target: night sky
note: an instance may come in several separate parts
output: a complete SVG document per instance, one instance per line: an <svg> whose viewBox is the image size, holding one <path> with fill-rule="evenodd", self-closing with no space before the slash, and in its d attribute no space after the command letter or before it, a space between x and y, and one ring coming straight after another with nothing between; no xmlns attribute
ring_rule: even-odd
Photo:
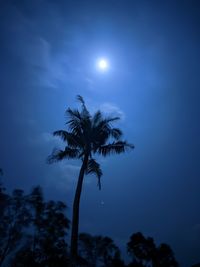
<svg viewBox="0 0 200 267"><path fill-rule="evenodd" d="M63 147L63 143L51 135L57 129L64 129L66 120L64 113L68 107L79 107L75 96L79 94L83 96L90 112L100 108L105 114L120 115L122 119L118 126L123 130L125 139L134 144L136 149L128 153L99 160L104 174L102 178L102 190L98 191L96 177L86 176L81 201L81 212L80 231L111 236L121 249L125 258L126 244L131 234L140 231L145 235L154 237L156 243L165 242L171 246L181 266L186 267L200 261L200 110L199 106L200 96L200 4L198 0L178 1L174 0L164 1L118 0L108 1L24 0L0 0L0 120L1 124L0 139L0 166L4 171L3 182L9 190L16 188L23 188L28 192L35 185L40 184L48 198L63 200L68 204L68 215L71 219L71 208L80 162L76 161L67 161L51 165L46 164L46 159L54 147ZM96 68L96 60L100 57L108 58L110 64L109 69L103 72Z"/></svg>

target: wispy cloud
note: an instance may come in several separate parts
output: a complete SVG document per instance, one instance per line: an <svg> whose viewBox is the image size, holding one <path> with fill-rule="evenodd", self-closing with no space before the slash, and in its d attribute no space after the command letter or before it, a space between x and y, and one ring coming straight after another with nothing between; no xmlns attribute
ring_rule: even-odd
<svg viewBox="0 0 200 267"><path fill-rule="evenodd" d="M125 114L118 106L114 104L109 102L106 102L100 105L100 110L107 115L118 116L123 120L125 119Z"/></svg>
<svg viewBox="0 0 200 267"><path fill-rule="evenodd" d="M51 147L63 147L63 142L59 137L55 136L54 137L52 133L44 132L38 135L30 136L29 135L28 140L29 142L36 145L42 145L42 144L46 146L47 145Z"/></svg>
<svg viewBox="0 0 200 267"><path fill-rule="evenodd" d="M75 187L79 171L79 166L74 164L64 161L62 162L61 162L51 166L50 171L44 176L46 176L45 180L46 186L52 188L52 187L59 192L63 192L70 191Z"/></svg>

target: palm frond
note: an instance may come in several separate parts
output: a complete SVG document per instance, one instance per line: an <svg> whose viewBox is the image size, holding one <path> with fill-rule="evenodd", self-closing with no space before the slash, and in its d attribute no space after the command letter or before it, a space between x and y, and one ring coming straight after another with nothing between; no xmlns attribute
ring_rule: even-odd
<svg viewBox="0 0 200 267"><path fill-rule="evenodd" d="M92 158L90 159L89 160L87 165L86 174L94 174L97 176L98 182L98 186L100 190L101 188L101 183L100 179L102 175L102 171L100 167L100 164L99 163L95 161L96 160Z"/></svg>
<svg viewBox="0 0 200 267"><path fill-rule="evenodd" d="M102 117L95 126L97 128L100 130L104 129L105 128L112 128L112 127L111 123L116 121L120 119L119 117L110 117L104 118Z"/></svg>
<svg viewBox="0 0 200 267"><path fill-rule="evenodd" d="M124 152L129 149L133 149L135 145L129 144L125 141L118 141L116 142L110 143L106 145L100 146L97 150L97 152L103 156L107 156L111 154L120 154Z"/></svg>
<svg viewBox="0 0 200 267"><path fill-rule="evenodd" d="M71 159L78 158L80 153L80 150L76 148L65 147L65 150L54 149L52 153L47 159L47 163L51 164L52 163L63 160L64 159Z"/></svg>
<svg viewBox="0 0 200 267"><path fill-rule="evenodd" d="M91 118L90 112L88 110L82 97L80 96L79 95L79 100L82 104L82 106L81 115L83 119L90 120Z"/></svg>
<svg viewBox="0 0 200 267"><path fill-rule="evenodd" d="M119 140L122 136L123 135L121 130L118 128L114 128L108 123L104 120L95 127L92 130L92 141L95 152L96 150L99 146L105 145L108 142L110 138L113 138L115 140Z"/></svg>
<svg viewBox="0 0 200 267"><path fill-rule="evenodd" d="M95 129L99 131L97 132L104 131L111 131L109 130L113 128L111 124L111 123L120 119L119 117L112 117L102 118L101 116L101 120L100 118L97 124L96 124L94 128L97 128Z"/></svg>
<svg viewBox="0 0 200 267"><path fill-rule="evenodd" d="M102 114L100 110L99 110L93 115L92 122L93 127L96 127L99 122L103 120L103 118Z"/></svg>
<svg viewBox="0 0 200 267"><path fill-rule="evenodd" d="M82 117L88 118L92 117L91 116L85 104L85 102L82 96L81 95L77 95L77 99L82 105L82 109L81 113Z"/></svg>
<svg viewBox="0 0 200 267"><path fill-rule="evenodd" d="M76 119L81 120L81 115L78 109L73 109L73 110L70 108L68 108L65 112L67 118L72 119Z"/></svg>
<svg viewBox="0 0 200 267"><path fill-rule="evenodd" d="M81 141L79 137L73 133L63 130L58 130L53 133L54 136L58 136L59 137L65 142L67 142L69 147L74 148L80 147L82 146Z"/></svg>
<svg viewBox="0 0 200 267"><path fill-rule="evenodd" d="M112 121L114 121L118 119L118 117L112 118L102 118L102 116L97 114L97 117L95 125L94 122L92 126L93 139L93 143L99 144L103 145L108 141L109 137L113 137L116 139L117 139L116 137L120 135L120 133L119 131L111 130L113 129L110 123ZM98 118L99 116L99 120Z"/></svg>
<svg viewBox="0 0 200 267"><path fill-rule="evenodd" d="M80 112L79 111L75 109L73 110L69 108L66 110L66 114L68 121L66 123L68 126L70 130L73 134L77 135L81 135L82 130L81 127L82 116Z"/></svg>
<svg viewBox="0 0 200 267"><path fill-rule="evenodd" d="M109 123L120 120L120 117L116 116L117 117L109 117L105 118L105 120L108 124Z"/></svg>
<svg viewBox="0 0 200 267"><path fill-rule="evenodd" d="M68 125L69 129L73 134L77 136L81 136L83 131L80 123L76 120L70 120L72 121L68 121Z"/></svg>
<svg viewBox="0 0 200 267"><path fill-rule="evenodd" d="M110 134L114 139L119 140L122 136L122 131L118 128L111 128L110 130Z"/></svg>
<svg viewBox="0 0 200 267"><path fill-rule="evenodd" d="M85 102L82 96L81 95L77 95L77 100L83 105L85 105Z"/></svg>

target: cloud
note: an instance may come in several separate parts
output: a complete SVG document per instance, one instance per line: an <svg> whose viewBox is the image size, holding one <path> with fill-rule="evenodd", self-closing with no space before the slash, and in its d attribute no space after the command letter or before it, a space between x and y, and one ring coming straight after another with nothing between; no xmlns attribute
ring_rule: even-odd
<svg viewBox="0 0 200 267"><path fill-rule="evenodd" d="M52 165L50 169L48 169L48 173L46 173L45 177L45 186L52 188L57 191L60 192L71 192L73 187L74 188L75 188L76 182L77 180L80 167L77 165L70 163L66 163L68 162L65 161Z"/></svg>
<svg viewBox="0 0 200 267"><path fill-rule="evenodd" d="M54 137L52 133L44 132L38 135L30 136L28 136L28 142L35 145L41 145L43 144L54 147L63 147L63 142L59 137L55 136Z"/></svg>
<svg viewBox="0 0 200 267"><path fill-rule="evenodd" d="M59 12L56 8L53 7L49 1L42 1L39 10L37 4L32 0L27 6L27 10L32 9L33 15L29 17L25 10L23 4L19 3L13 4L10 0L4 7L4 13L9 15L2 17L6 21L1 25L7 25L1 30L7 33L4 36L4 40L6 44L5 50L8 54L10 58L14 58L18 65L18 69L23 68L22 73L26 71L27 73L21 78L24 84L25 77L27 79L29 84L46 88L57 88L64 84L65 85L69 82L71 82L68 74L74 71L70 63L69 49L73 49L74 45L73 40L68 43L70 31L63 31L63 22ZM6 64L10 64L7 61L7 57L5 57ZM45 10L46 17L42 12ZM55 37L59 35L59 39ZM48 30L50 27L51 31Z"/></svg>
<svg viewBox="0 0 200 267"><path fill-rule="evenodd" d="M57 142L61 143L58 141L61 141L59 137L55 136L53 136L53 134L47 132L43 132L41 135L41 141L43 141L47 143L51 142L52 143L56 143L54 142L59 143Z"/></svg>
<svg viewBox="0 0 200 267"><path fill-rule="evenodd" d="M125 119L125 113L116 105L112 103L106 102L101 105L100 106L100 110L107 115L118 116L123 120Z"/></svg>

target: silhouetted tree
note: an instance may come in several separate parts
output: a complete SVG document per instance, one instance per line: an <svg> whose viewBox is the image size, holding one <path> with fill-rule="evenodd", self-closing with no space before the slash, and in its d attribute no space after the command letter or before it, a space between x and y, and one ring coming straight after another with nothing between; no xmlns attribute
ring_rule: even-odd
<svg viewBox="0 0 200 267"><path fill-rule="evenodd" d="M154 242L152 238L145 238L142 233L139 232L134 234L130 237L130 240L127 245L128 249L128 252L136 261L137 262L141 264L146 264L151 262L153 256L154 258L155 248L156 248Z"/></svg>
<svg viewBox="0 0 200 267"><path fill-rule="evenodd" d="M2 220L2 216L4 215L5 209L8 204L9 195L5 193L7 192L6 191L2 183L0 181L0 220Z"/></svg>
<svg viewBox="0 0 200 267"><path fill-rule="evenodd" d="M168 244L163 243L157 247L156 252L156 256L154 261L154 265L152 266L159 267L157 266L166 267L174 267L178 266L178 264L174 256L174 254L172 250Z"/></svg>
<svg viewBox="0 0 200 267"><path fill-rule="evenodd" d="M89 234L85 233L81 233L79 236L79 254L82 259L85 259L86 265L86 266L91 267L101 266L112 267L114 263L114 259L119 265L120 259L120 252L118 248L114 243L112 239L108 237L96 236L92 236Z"/></svg>
<svg viewBox="0 0 200 267"><path fill-rule="evenodd" d="M115 252L115 254L111 261L111 262L110 266L113 267L125 267L124 261L121 259L120 251L116 251L118 252Z"/></svg>
<svg viewBox="0 0 200 267"><path fill-rule="evenodd" d="M146 267L146 265L145 265L140 262L136 262L138 261L134 260L130 263L129 263L127 267Z"/></svg>
<svg viewBox="0 0 200 267"><path fill-rule="evenodd" d="M65 204L59 201L57 202L51 201L45 202L43 198L43 194L40 187L35 187L27 199L27 201L29 204L31 212L31 219L32 225L27 239L24 245L18 253L13 261L13 267L38 266L43 267L58 267L67 266L68 262L66 237L69 226L69 220L65 217L64 212L66 208Z"/></svg>
<svg viewBox="0 0 200 267"><path fill-rule="evenodd" d="M132 264L129 265L132 266L149 266L149 265L153 267L177 267L179 266L176 260L175 259L173 252L169 245L165 244L162 244L159 246L157 248L152 237L145 238L142 233L139 232L134 234L130 237L130 241L127 243L127 247L128 253L132 256L133 260Z"/></svg>
<svg viewBox="0 0 200 267"><path fill-rule="evenodd" d="M5 193L5 188L3 186L1 180L0 183L0 219L2 214L3 214L4 205L5 207L7 197L8 197ZM3 174L3 171L0 167L0 176L4 175Z"/></svg>
<svg viewBox="0 0 200 267"><path fill-rule="evenodd" d="M110 117L104 118L101 112L98 111L92 116L89 112L82 97L78 95L78 99L82 106L80 111L76 109L73 110L69 108L66 110L68 131L63 130L55 131L53 136L59 136L67 144L64 150L54 150L48 160L49 163L60 161L64 159L81 159L82 163L79 174L78 181L73 204L72 229L71 238L71 247L70 256L72 265L76 261L77 257L78 234L79 220L79 206L83 180L85 174L93 173L97 176L99 188L101 188L100 179L102 175L102 171L98 162L94 159L94 155L98 154L103 156L107 156L114 153L119 154L125 152L126 149L134 147L125 141L121 141L122 133L120 129L112 127L112 123L116 122L120 117Z"/></svg>
<svg viewBox="0 0 200 267"><path fill-rule="evenodd" d="M22 190L17 189L13 191L11 196L5 194L1 192L1 199L4 198L4 204L2 205L3 209L0 214L0 267L3 264L7 256L8 256L14 251L15 251L21 240L22 240L24 228L29 226L30 220L30 215L26 203L26 198Z"/></svg>

